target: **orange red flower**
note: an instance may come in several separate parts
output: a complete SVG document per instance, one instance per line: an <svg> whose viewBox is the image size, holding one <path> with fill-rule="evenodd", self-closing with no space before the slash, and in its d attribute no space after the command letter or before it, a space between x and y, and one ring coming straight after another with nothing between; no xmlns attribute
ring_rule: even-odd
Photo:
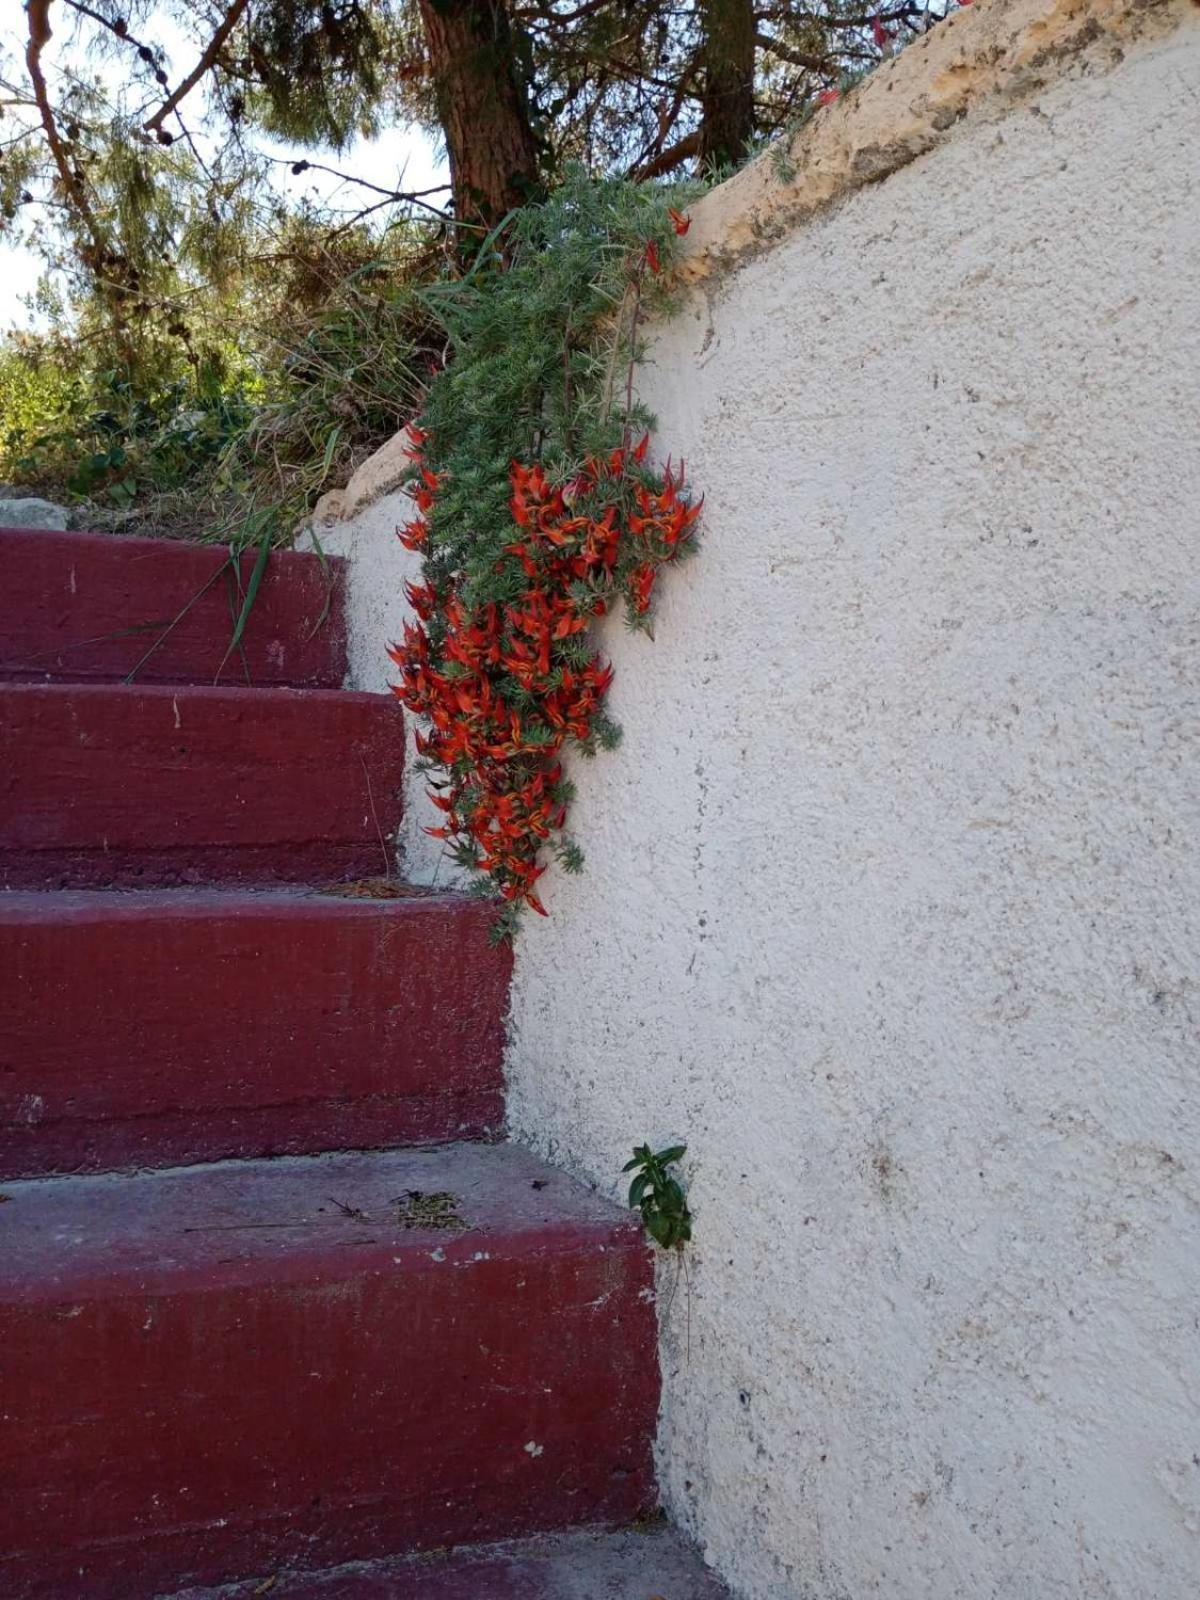
<svg viewBox="0 0 1200 1600"><path fill-rule="evenodd" d="M517 536L502 548L494 571L516 580L516 599L473 602L462 578L406 584L405 595L416 620L405 624L402 642L388 652L400 672L395 691L406 707L428 724L416 733L417 753L441 774L430 782L430 797L442 820L426 831L449 845L457 861L489 874L502 900L546 913L535 886L546 869L540 854L566 824L569 793L560 756L568 739L590 751L596 742L613 668L586 640L591 621L623 597L631 620L644 626L660 570L687 549L701 507L685 495L683 468L655 472L647 466L649 436L585 461L567 481L555 482L540 463L511 463L509 509ZM426 433L412 429L410 454L415 464L414 498L422 515L397 532L409 549L429 551L442 479L424 464Z"/></svg>

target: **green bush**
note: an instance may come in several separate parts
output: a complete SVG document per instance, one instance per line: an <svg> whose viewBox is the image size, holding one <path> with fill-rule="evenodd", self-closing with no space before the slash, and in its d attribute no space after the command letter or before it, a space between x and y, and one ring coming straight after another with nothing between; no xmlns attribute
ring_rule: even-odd
<svg viewBox="0 0 1200 1600"><path fill-rule="evenodd" d="M11 336L0 345L0 477L77 500L128 508L140 497L182 490L195 483L249 425L254 406L244 387L224 387L212 378L171 380L142 393L131 379L112 369L89 370L80 342L56 336Z"/></svg>
<svg viewBox="0 0 1200 1600"><path fill-rule="evenodd" d="M135 372L103 364L109 343L86 320L76 329L0 336L0 478L73 502L86 520L135 528L143 522L228 541L286 543L321 491L339 481L411 416L442 356L434 322L413 287L430 264L408 237L359 241L356 249L315 259L298 246L290 275L269 284L246 278L205 328L207 353L198 355L199 334L184 340L143 336Z"/></svg>

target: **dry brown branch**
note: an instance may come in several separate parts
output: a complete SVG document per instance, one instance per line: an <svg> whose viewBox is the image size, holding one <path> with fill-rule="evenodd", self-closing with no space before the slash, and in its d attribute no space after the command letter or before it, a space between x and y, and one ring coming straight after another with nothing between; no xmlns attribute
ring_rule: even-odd
<svg viewBox="0 0 1200 1600"><path fill-rule="evenodd" d="M249 0L234 0L225 15L209 43L190 72L157 110L143 125L145 132L152 133L160 130L164 121L175 109L212 67L224 45L246 9Z"/></svg>
<svg viewBox="0 0 1200 1600"><path fill-rule="evenodd" d="M695 130L630 172L627 176L637 181L645 181L673 170L698 153L701 141L700 130Z"/></svg>

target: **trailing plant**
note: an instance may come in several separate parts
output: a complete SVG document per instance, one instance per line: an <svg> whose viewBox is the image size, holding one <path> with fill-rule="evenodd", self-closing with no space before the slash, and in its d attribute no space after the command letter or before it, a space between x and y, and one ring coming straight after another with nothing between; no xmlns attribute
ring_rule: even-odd
<svg viewBox="0 0 1200 1600"><path fill-rule="evenodd" d="M686 1153L686 1145L676 1145L655 1153L648 1143L634 1149L633 1157L622 1169L623 1173L636 1172L629 1189L629 1206L640 1211L643 1223L652 1239L663 1248L679 1250L691 1239L692 1218L682 1186L669 1171Z"/></svg>
<svg viewBox="0 0 1200 1600"><path fill-rule="evenodd" d="M455 862L485 875L484 889L505 901L496 935L510 935L523 905L546 914L535 887L545 870L542 851L551 844L566 870L579 870L583 854L563 830L573 792L560 758L568 744L587 755L616 744L620 733L603 708L612 673L590 636L591 622L621 607L630 626L649 632L658 574L692 550L699 507L685 493L683 467L658 470L649 462L649 418L633 397L633 371L644 304L666 305L659 275L688 224L667 191L615 181L595 181L578 171L543 204L526 208L491 238L466 277L430 287L424 298L447 332L448 364L431 382L412 439L414 518L398 531L405 547L423 554L422 581L406 591L416 617L391 653L401 673L396 691L408 708L429 722L416 739L432 798L446 820L428 832L446 841Z"/></svg>

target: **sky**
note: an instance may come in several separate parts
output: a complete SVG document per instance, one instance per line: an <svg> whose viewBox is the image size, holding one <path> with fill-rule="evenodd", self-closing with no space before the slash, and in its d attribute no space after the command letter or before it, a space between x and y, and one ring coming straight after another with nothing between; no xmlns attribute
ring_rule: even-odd
<svg viewBox="0 0 1200 1600"><path fill-rule="evenodd" d="M360 140L339 154L314 148L299 149L261 137L255 141L258 148L271 155L317 161L384 186L419 190L447 180L444 154L421 129L390 128L375 140ZM37 254L0 236L0 330L38 327L38 315L24 303L35 290L43 266ZM197 47L171 19L160 14L152 17L139 31L166 50L168 79L174 84L193 63ZM310 172L295 178L282 167L279 179L295 199L314 191L335 204L343 195L348 211L359 209L365 193L354 184L342 184L324 174ZM7 76L24 82L24 16L19 13L0 25L0 54ZM64 43L69 43L70 29L64 26L47 47L43 60L52 91ZM119 86L121 57L95 62L91 69L115 88ZM198 86L184 106L191 127L202 108L202 87ZM15 6L15 0L4 0L0 10Z"/></svg>

